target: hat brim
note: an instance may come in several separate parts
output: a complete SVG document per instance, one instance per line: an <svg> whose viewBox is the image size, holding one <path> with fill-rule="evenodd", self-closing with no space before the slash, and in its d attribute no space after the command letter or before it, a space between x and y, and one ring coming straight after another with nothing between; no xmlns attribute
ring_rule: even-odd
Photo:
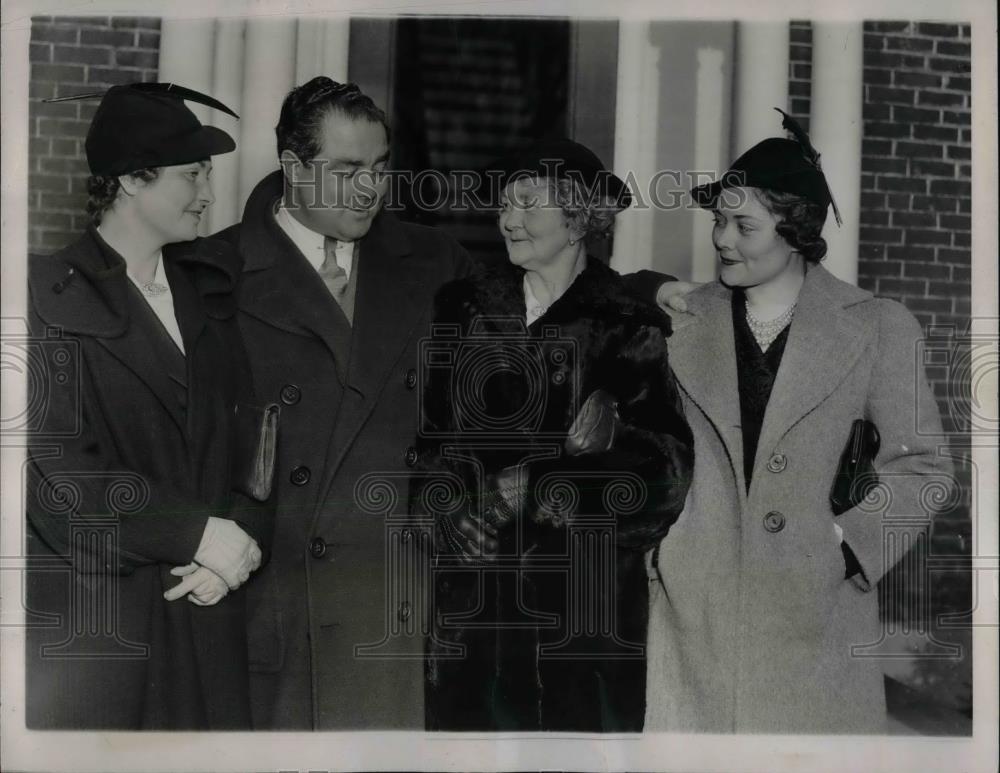
<svg viewBox="0 0 1000 773"><path fill-rule="evenodd" d="M158 154L161 160L159 166L170 166L191 163L236 150L235 140L226 132L214 126L202 126L195 131L172 139L168 147L160 147Z"/></svg>
<svg viewBox="0 0 1000 773"><path fill-rule="evenodd" d="M773 190L801 196L823 206L829 205L829 195L824 178L817 182L809 169L777 175L750 174L740 169L730 169L718 180L691 188L690 194L697 205L705 209L715 209L724 191L739 188L752 188Z"/></svg>
<svg viewBox="0 0 1000 773"><path fill-rule="evenodd" d="M128 174L139 169L182 165L207 159L212 156L231 152L236 149L236 142L227 132L212 126L200 126L194 131L170 138L168 142L161 141L156 147L150 147L139 151L126 158L119 159L113 167L105 169L92 169L91 173L97 175L114 176Z"/></svg>
<svg viewBox="0 0 1000 773"><path fill-rule="evenodd" d="M565 157L565 149L555 142L552 146L545 144L529 148L493 161L487 167L487 176L499 173L501 188L520 178L535 177L542 179L552 177L571 179L580 183L592 201L594 194L611 199L620 211L632 205L633 196L625 182L603 166L595 156L593 167L586 172L575 168L574 159ZM591 154L590 150L579 146L583 152Z"/></svg>

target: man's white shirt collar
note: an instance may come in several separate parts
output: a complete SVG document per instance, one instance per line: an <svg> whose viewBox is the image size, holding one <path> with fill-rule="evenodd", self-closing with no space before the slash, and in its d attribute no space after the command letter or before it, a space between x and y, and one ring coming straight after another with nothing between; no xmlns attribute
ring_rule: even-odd
<svg viewBox="0 0 1000 773"><path fill-rule="evenodd" d="M314 269L319 271L325 259L325 236L308 228L290 214L281 200L274 217L279 226L292 241ZM349 279L353 265L354 242L345 242L337 240L336 257L338 265L343 269Z"/></svg>

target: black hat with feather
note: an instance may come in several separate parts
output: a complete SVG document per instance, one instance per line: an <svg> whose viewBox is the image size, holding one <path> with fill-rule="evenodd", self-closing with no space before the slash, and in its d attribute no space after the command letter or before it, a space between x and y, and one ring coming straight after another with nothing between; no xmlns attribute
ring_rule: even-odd
<svg viewBox="0 0 1000 773"><path fill-rule="evenodd" d="M782 127L791 133L795 139L771 138L762 141L740 156L719 180L696 187L690 192L696 203L703 208L713 209L722 191L728 188L749 187L773 190L801 196L825 208L832 205L837 223L841 224L841 217L820 164L820 154L812 145L807 134L796 120L778 108L774 108L783 116Z"/></svg>
<svg viewBox="0 0 1000 773"><path fill-rule="evenodd" d="M224 104L207 95L175 84L150 82L115 86L105 91L47 100L60 101L101 98L87 134L85 145L88 164L92 175L118 176L144 168L185 164L233 151L236 145L232 137L224 131L212 126L205 126L185 104L186 100L209 106L237 118L236 114Z"/></svg>

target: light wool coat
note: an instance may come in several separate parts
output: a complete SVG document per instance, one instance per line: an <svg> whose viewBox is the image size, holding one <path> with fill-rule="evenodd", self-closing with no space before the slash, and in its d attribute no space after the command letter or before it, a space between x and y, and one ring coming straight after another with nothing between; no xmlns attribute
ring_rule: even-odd
<svg viewBox="0 0 1000 773"><path fill-rule="evenodd" d="M695 473L684 511L660 547L656 566L649 555L650 593L646 731L801 733L880 733L885 729L885 698L880 660L865 656L881 638L875 583L897 559L892 531L913 531L896 518L930 517L931 502L944 500L952 485L948 462L935 454L941 435L940 419L918 355L922 329L906 308L838 280L818 265L807 273L764 420L749 492L745 486L731 292L716 282L688 296L688 313L675 318L670 354L695 440ZM828 501L833 480L854 419L873 420L882 437L876 466L883 488L872 500L835 518ZM864 578L845 580L845 563L835 523L864 568Z"/></svg>

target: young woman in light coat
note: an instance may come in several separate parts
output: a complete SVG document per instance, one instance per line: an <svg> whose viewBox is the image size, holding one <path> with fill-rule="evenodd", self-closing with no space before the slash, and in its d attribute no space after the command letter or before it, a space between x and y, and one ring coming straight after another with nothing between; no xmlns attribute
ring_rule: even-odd
<svg viewBox="0 0 1000 773"><path fill-rule="evenodd" d="M748 151L719 182L693 190L697 203L713 212L719 279L686 296L687 313L675 315L670 357L695 439L695 473L684 511L659 548L648 555L650 579L646 731L800 733L884 733L886 712L881 661L871 656L881 637L875 584L900 556L897 537L913 527L899 518L930 518L930 509L951 491L947 462L935 453L941 434L939 416L917 355L922 329L906 308L839 280L819 264L827 248L820 234L831 198L814 149L796 125L796 139L768 139ZM880 485L848 511L835 516L830 491L855 420L873 421L882 439L873 463Z"/></svg>

